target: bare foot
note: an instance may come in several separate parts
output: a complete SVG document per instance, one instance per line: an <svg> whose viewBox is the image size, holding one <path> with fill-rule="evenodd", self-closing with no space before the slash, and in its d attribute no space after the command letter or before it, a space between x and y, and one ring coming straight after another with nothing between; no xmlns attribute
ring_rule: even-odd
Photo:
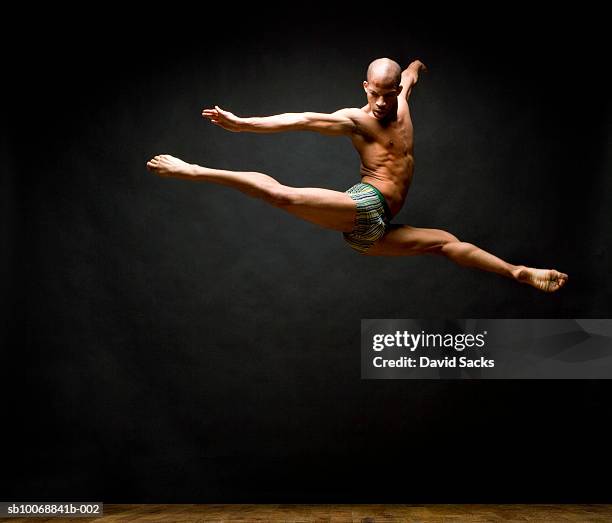
<svg viewBox="0 0 612 523"><path fill-rule="evenodd" d="M151 171L160 176L169 177L180 175L192 175L193 171L193 165L187 163L177 158L170 155L158 155L147 162L147 168Z"/></svg>
<svg viewBox="0 0 612 523"><path fill-rule="evenodd" d="M555 292L564 286L568 279L568 275L555 270L547 269L538 269L521 266L515 273L515 279L520 282L528 284L544 292Z"/></svg>

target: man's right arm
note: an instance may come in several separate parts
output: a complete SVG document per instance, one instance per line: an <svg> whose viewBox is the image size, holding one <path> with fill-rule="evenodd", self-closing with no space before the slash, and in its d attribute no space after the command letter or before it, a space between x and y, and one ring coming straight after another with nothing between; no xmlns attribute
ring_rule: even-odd
<svg viewBox="0 0 612 523"><path fill-rule="evenodd" d="M287 113L271 116L241 118L228 111L223 110L216 105L214 109L204 109L202 115L213 123L234 132L274 133L278 132L304 130L317 132L328 135L349 135L356 131L357 127L355 115L356 109L342 109L331 114L310 112L296 113Z"/></svg>

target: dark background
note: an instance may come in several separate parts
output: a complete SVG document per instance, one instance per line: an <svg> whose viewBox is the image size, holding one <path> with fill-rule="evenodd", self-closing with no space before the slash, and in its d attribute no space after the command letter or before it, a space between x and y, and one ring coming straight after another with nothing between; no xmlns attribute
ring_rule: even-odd
<svg viewBox="0 0 612 523"><path fill-rule="evenodd" d="M610 468L608 417L612 388L610 381L369 381L360 379L360 318L611 318L609 87L600 12L535 15L519 4L497 11L418 13L390 4L366 6L360 14L313 4L283 10L193 12L179 6L129 19L118 8L71 13L78 21L68 22L56 10L16 19L21 38L10 42L2 140L5 162L2 179L3 275L4 452L1 496L6 500L101 500L105 502L611 502L609 487L596 473ZM245 116L309 110L325 112L366 103L361 85L368 62L383 55L405 64L418 57L429 66L410 99L415 132L416 173L408 202L394 222L445 229L512 262L559 269L571 275L565 290L550 296L496 276L458 267L441 258L367 258L354 253L336 232L321 229L224 187L159 178L145 171L145 162L156 153L169 153L206 166L265 172L288 184L344 190L358 181L358 159L348 140L305 133L262 135L228 133L201 119L200 109L217 104Z"/></svg>

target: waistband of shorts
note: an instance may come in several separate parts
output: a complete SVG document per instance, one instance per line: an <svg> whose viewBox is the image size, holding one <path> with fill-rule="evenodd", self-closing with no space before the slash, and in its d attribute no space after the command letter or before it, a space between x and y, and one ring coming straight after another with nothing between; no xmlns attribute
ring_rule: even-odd
<svg viewBox="0 0 612 523"><path fill-rule="evenodd" d="M385 198L378 188L366 182L360 182L370 187L374 190L382 204L384 208L386 217L390 222L391 218L391 213Z"/></svg>

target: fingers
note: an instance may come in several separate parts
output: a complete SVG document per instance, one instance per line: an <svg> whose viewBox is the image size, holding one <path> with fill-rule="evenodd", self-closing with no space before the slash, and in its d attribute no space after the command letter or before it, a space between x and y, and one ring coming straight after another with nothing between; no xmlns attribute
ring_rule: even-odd
<svg viewBox="0 0 612 523"><path fill-rule="evenodd" d="M202 112L202 116L210 119L211 118L218 118L219 114L217 110L215 109L204 109Z"/></svg>
<svg viewBox="0 0 612 523"><path fill-rule="evenodd" d="M222 110L215 105L215 109L204 109L202 112L202 116L208 119L211 123L224 128L227 123L227 118L225 111L221 112Z"/></svg>
<svg viewBox="0 0 612 523"><path fill-rule="evenodd" d="M216 105L214 109L204 109L202 112L202 116L208 119L212 123L219 125L219 121L220 117L222 117L225 115L222 115L218 107Z"/></svg>

